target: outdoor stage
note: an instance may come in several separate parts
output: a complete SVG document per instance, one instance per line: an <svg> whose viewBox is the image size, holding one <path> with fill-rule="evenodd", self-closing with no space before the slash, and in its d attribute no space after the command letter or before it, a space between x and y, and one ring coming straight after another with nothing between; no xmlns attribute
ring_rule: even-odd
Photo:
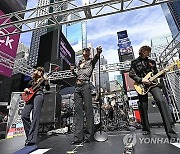
<svg viewBox="0 0 180 154"><path fill-rule="evenodd" d="M82 146L78 146L70 145L70 141L71 142L73 138L73 134L63 135L59 134L57 135L47 136L45 135L39 136L39 141L37 145L38 149L33 152L30 153L33 154L40 154L44 153L49 154L61 154L72 153L74 152L80 154L122 154L125 148L123 141L123 137L127 134L131 134L130 133L129 131L115 131L111 132L108 132L108 140L104 142L97 142L95 141L91 143L83 143ZM136 135L136 141L137 141L134 147L134 153L137 154L162 154L160 153L167 154L176 154L180 153L180 143L154 143L147 144L150 138L166 138L165 132L163 127L159 128L155 128L151 128L151 135L147 136L143 136L145 137L143 144L140 139L144 138L143 137L141 130L137 130L134 132ZM5 139L0 141L0 154L11 154L19 150L23 147L25 138L25 136L19 136L9 139ZM177 125L173 128L178 134L179 138L180 136L180 124L175 124ZM163 142L165 141L164 139Z"/></svg>

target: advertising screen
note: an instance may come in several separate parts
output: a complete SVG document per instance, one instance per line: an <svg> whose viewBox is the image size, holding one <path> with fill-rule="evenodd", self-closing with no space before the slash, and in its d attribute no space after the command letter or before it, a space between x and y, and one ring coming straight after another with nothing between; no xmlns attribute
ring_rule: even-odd
<svg viewBox="0 0 180 154"><path fill-rule="evenodd" d="M122 31L118 32L117 33L118 37L118 41L120 39L123 39L128 37L127 30Z"/></svg>
<svg viewBox="0 0 180 154"><path fill-rule="evenodd" d="M131 42L128 37L128 36L126 29L125 31L121 31L117 33L118 35L118 45L119 49L118 50L120 55L122 55L129 54L133 52L133 49L131 45Z"/></svg>
<svg viewBox="0 0 180 154"><path fill-rule="evenodd" d="M1 57L0 64L0 74L5 75L3 76L11 77L12 73L12 69L8 67L8 60L1 60L4 59L9 59L11 64L12 62L13 64L13 60L16 56L17 49L19 41L19 39L20 35L18 34L15 35L0 37L0 59ZM8 27L10 28L1 29L0 31L0 35L4 35L10 33L8 32L12 32L16 30L16 28L14 27ZM6 19L4 18L2 19L0 19L0 24L2 24ZM0 16L5 14L0 10Z"/></svg>
<svg viewBox="0 0 180 154"><path fill-rule="evenodd" d="M75 53L73 49L65 37L61 31L60 31L59 46L59 55L61 59L62 57L63 61L63 70L69 69L71 64L75 64Z"/></svg>

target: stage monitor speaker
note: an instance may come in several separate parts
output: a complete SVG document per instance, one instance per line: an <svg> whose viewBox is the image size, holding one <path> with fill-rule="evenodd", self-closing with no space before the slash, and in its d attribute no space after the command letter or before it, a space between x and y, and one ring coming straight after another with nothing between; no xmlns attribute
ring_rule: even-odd
<svg viewBox="0 0 180 154"><path fill-rule="evenodd" d="M54 125L54 123L56 127L60 127L60 116L61 106L60 108L61 104L61 97L59 93L59 87L58 85L54 85L53 87L52 85L50 91L48 91L44 92L44 102L41 109L40 126L40 127L44 125Z"/></svg>
<svg viewBox="0 0 180 154"><path fill-rule="evenodd" d="M151 100L150 102L149 100L148 109L148 117L150 126L159 126L163 125L163 121L158 107L156 104L157 103L152 103L153 100ZM167 114L169 115L171 124L173 124L173 118L170 112L170 111L168 104L163 104L166 105L167 105L167 107L169 110L169 112Z"/></svg>

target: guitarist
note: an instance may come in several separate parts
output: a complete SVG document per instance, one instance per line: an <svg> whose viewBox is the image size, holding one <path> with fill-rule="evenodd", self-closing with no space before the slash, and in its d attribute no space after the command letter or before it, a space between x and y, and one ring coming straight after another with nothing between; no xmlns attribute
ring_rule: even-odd
<svg viewBox="0 0 180 154"><path fill-rule="evenodd" d="M45 79L45 81L41 83L33 97L32 97L28 103L26 103L21 115L25 131L26 137L25 146L30 146L36 144L38 133L39 124L40 118L41 108L44 100L43 91L43 90L45 86L46 90L50 90L49 82L48 79ZM28 88L25 88L24 92L29 92L29 88L37 84L41 81L40 80L44 79L43 74L44 76L44 72L45 72L43 67L37 67L37 68L33 73L32 79L28 84ZM30 119L30 114L32 110L33 111L32 122Z"/></svg>
<svg viewBox="0 0 180 154"><path fill-rule="evenodd" d="M153 72L154 76L158 72L155 61L148 58L151 52L151 48L148 46L142 46L139 50L139 57L131 62L131 66L130 70L129 75L135 82L140 83L146 84L150 85L152 83L148 80L143 79L149 72ZM173 129L172 128L170 122L170 118L167 113L168 113L167 103L163 96L161 89L157 86L150 88L150 91L160 111L163 122L165 129L167 135L169 140L171 141L175 139L177 139L177 135ZM148 94L144 95L142 95L138 94L139 98L139 109L142 123L143 135L146 135L151 133L148 119L148 112L147 114L148 106Z"/></svg>

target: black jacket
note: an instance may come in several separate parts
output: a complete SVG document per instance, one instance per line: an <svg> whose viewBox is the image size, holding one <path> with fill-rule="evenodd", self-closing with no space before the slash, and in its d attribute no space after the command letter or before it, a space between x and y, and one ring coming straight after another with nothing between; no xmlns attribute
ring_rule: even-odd
<svg viewBox="0 0 180 154"><path fill-rule="evenodd" d="M140 83L142 82L143 77L145 77L149 72L153 72L154 76L157 72L158 73L157 67L156 66L156 62L153 60L147 58L149 57L142 59L144 58L139 57L138 58L134 60L131 62L131 66L129 74L129 77L133 79L135 82Z"/></svg>

